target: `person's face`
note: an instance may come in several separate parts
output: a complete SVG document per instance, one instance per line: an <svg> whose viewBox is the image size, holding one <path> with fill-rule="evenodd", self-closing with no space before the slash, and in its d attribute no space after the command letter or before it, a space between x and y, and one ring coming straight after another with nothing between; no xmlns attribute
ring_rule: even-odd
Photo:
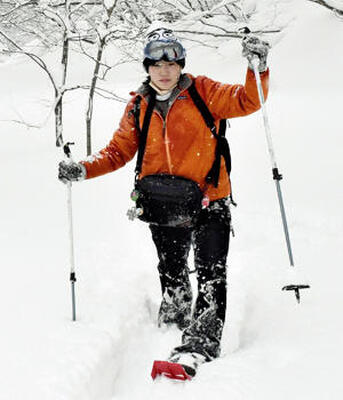
<svg viewBox="0 0 343 400"><path fill-rule="evenodd" d="M162 61L158 61L153 65L150 66L148 71L152 82L156 87L162 90L167 90L173 88L177 83L179 79L181 71L181 66L175 62Z"/></svg>

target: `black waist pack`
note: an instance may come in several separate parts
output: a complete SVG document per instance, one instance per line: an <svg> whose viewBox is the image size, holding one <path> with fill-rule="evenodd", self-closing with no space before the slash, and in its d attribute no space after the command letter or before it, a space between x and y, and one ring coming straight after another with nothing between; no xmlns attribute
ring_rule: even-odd
<svg viewBox="0 0 343 400"><path fill-rule="evenodd" d="M164 174L157 174L155 175L147 175L141 179L137 180L134 193L137 211L139 209L138 218L141 220L153 224L169 226L190 226L194 222L202 207L203 194L198 184L193 181L183 177Z"/></svg>

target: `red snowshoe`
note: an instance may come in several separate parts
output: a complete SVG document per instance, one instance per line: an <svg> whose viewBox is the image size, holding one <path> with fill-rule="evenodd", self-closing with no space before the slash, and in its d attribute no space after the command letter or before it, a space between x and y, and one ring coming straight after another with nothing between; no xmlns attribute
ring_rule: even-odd
<svg viewBox="0 0 343 400"><path fill-rule="evenodd" d="M177 363L166 361L154 361L151 375L154 380L158 375L164 376L170 379L178 380L183 381L190 380L194 377L196 373L195 369L189 366Z"/></svg>

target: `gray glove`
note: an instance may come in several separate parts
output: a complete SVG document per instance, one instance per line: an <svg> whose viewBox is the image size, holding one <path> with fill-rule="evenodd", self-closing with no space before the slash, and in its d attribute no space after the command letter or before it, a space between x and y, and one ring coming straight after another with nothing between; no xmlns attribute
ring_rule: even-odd
<svg viewBox="0 0 343 400"><path fill-rule="evenodd" d="M258 57L259 61L259 65L258 68L259 72L264 72L267 68L267 57L270 47L271 47L269 43L260 39L257 36L249 35L242 40L242 46L243 48L242 55L248 59L249 64L249 68L253 70L253 66L252 61L253 58Z"/></svg>
<svg viewBox="0 0 343 400"><path fill-rule="evenodd" d="M58 179L64 183L75 181L82 181L86 176L86 169L84 165L80 163L72 162L66 163L68 162L62 161L59 164L58 175Z"/></svg>

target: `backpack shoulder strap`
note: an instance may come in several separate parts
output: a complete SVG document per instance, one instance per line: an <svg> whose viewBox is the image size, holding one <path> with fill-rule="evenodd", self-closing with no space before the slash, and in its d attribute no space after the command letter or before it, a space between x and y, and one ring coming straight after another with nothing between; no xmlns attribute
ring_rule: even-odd
<svg viewBox="0 0 343 400"><path fill-rule="evenodd" d="M200 95L195 86L195 82L193 81L191 85L188 89L188 91L194 103L200 112L206 124L211 131L216 138L217 136L217 132L214 119L206 104Z"/></svg>
<svg viewBox="0 0 343 400"><path fill-rule="evenodd" d="M217 139L217 142L215 154L215 159L211 168L206 177L206 182L213 184L216 188L218 185L220 170L221 156L223 156L225 161L226 168L228 175L230 175L231 169L231 157L229 145L227 140L225 136L227 124L228 121L225 119L220 120L218 133L213 116L209 110L206 104L200 95L195 86L194 80L191 85L188 89L188 91L194 103L200 112L206 124L215 138Z"/></svg>
<svg viewBox="0 0 343 400"><path fill-rule="evenodd" d="M141 132L140 125L140 107L142 98L141 96L137 96L134 101L133 109L129 112L133 115L135 121L135 125L139 134Z"/></svg>
<svg viewBox="0 0 343 400"><path fill-rule="evenodd" d="M156 101L156 92L153 90L151 90L147 109L145 113L142 129L140 127L140 116L141 102L142 98L141 96L137 96L134 102L134 106L131 111L134 117L135 121L135 125L138 132L139 137L139 141L137 159L135 170L136 178L137 178L141 171L145 150L147 139L149 127L153 111Z"/></svg>

